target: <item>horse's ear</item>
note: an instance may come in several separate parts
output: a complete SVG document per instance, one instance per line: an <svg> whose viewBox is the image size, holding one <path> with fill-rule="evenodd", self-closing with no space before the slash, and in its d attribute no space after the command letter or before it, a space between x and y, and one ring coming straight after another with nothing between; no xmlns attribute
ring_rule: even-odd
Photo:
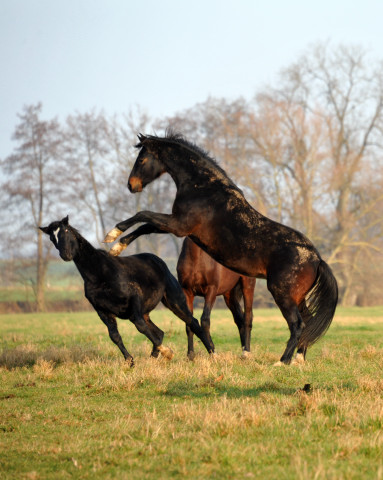
<svg viewBox="0 0 383 480"><path fill-rule="evenodd" d="M147 137L140 133L137 136L139 140L139 143L135 145L135 148L140 148L144 145L143 144L147 138Z"/></svg>
<svg viewBox="0 0 383 480"><path fill-rule="evenodd" d="M47 226L48 227L43 227L39 226L38 228L43 232L47 234L49 234L49 227Z"/></svg>
<svg viewBox="0 0 383 480"><path fill-rule="evenodd" d="M63 225L67 226L69 222L69 218L68 215L61 220L61 221L63 224Z"/></svg>

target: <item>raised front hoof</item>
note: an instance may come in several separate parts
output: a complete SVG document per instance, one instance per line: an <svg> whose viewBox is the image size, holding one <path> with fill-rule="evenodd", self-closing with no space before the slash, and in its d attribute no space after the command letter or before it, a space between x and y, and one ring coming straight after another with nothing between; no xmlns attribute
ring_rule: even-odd
<svg viewBox="0 0 383 480"><path fill-rule="evenodd" d="M109 254L111 254L113 256L118 256L121 254L124 249L126 249L127 245L123 244L120 242L118 242L110 249Z"/></svg>
<svg viewBox="0 0 383 480"><path fill-rule="evenodd" d="M252 356L250 351L243 350L241 355L240 358L242 360L246 360L250 358L252 357L250 356Z"/></svg>
<svg viewBox="0 0 383 480"><path fill-rule="evenodd" d="M194 361L196 356L196 355L194 351L191 351L187 353L187 359L190 361Z"/></svg>
<svg viewBox="0 0 383 480"><path fill-rule="evenodd" d="M293 360L292 359L291 365L304 365L305 363L305 359L303 354L299 353L298 352Z"/></svg>
<svg viewBox="0 0 383 480"><path fill-rule="evenodd" d="M115 241L123 232L124 231L122 231L116 227L115 227L107 234L103 242L106 243L111 243Z"/></svg>
<svg viewBox="0 0 383 480"><path fill-rule="evenodd" d="M168 360L170 360L173 358L174 354L174 352L169 348L162 345L161 344L158 348L158 349L162 355L162 356Z"/></svg>

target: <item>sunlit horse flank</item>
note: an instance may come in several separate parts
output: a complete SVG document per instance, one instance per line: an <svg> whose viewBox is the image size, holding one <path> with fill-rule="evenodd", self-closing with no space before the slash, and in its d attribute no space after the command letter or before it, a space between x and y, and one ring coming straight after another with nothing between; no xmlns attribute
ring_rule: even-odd
<svg viewBox="0 0 383 480"><path fill-rule="evenodd" d="M290 330L290 337L279 363L289 364L297 347L299 360L304 359L308 347L314 343L326 332L332 321L338 298L337 282L330 269L308 238L296 230L267 218L255 210L246 200L242 192L208 154L179 135L169 130L165 137L139 135L139 153L128 180L128 187L132 193L141 191L146 185L167 171L172 176L177 188L171 214L142 211L116 225L104 241L114 241L123 232L137 223L147 222L122 239L112 251L117 254L138 236L143 234L169 232L181 237L188 236L217 261L240 274L266 279L268 288L287 322Z"/></svg>
<svg viewBox="0 0 383 480"><path fill-rule="evenodd" d="M188 310L185 297L181 287L164 262L155 255L147 253L118 258L109 255L106 251L94 248L76 229L69 225L68 216L59 221L52 222L48 227L39 227L42 231L48 235L64 261L69 261L73 260L84 281L85 295L107 327L111 339L118 347L126 360L133 365L133 357L126 349L118 330L116 318L129 319L136 327L138 331L146 336L154 345L150 356L157 357L160 353L166 358L170 359L174 356L172 350L162 344L164 332L151 321L149 314L160 302L186 323L201 340L210 353L214 348L206 338L198 322Z"/></svg>
<svg viewBox="0 0 383 480"><path fill-rule="evenodd" d="M256 279L238 274L218 263L210 256L194 243L190 238L186 237L183 242L181 252L177 264L177 276L185 294L189 309L193 314L193 305L195 296L204 297L204 306L201 318L201 326L204 330L206 335L210 338L210 315L217 296L223 295L226 304L232 314L239 331L242 350L242 358L248 357L250 353L250 345L253 316L252 307ZM193 333L190 328L186 326L188 341L188 358L192 360L195 355L194 350ZM243 297L244 309L243 311L240 301Z"/></svg>

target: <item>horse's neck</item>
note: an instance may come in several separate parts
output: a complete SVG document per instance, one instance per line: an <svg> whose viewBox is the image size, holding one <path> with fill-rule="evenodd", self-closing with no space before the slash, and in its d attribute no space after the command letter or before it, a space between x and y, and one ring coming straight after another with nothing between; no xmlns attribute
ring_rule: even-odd
<svg viewBox="0 0 383 480"><path fill-rule="evenodd" d="M221 183L224 185L232 184L231 180L208 160L201 157L198 158L198 155L181 151L177 148L173 147L164 151L160 157L160 159L166 167L166 170L174 180L178 190L183 187L188 188L192 185L198 184L201 186L205 184L211 184L212 181Z"/></svg>
<svg viewBox="0 0 383 480"><path fill-rule="evenodd" d="M96 279L99 275L101 259L102 254L87 241L83 238L80 239L82 240L78 240L79 244L79 249L74 261L79 272L84 280L92 280Z"/></svg>
<svg viewBox="0 0 383 480"><path fill-rule="evenodd" d="M171 176L175 183L178 188L185 184L190 184L193 180L198 174L198 170L196 166L191 163L189 158L183 158L186 156L181 154L175 149L171 149L164 152L160 157L160 159L166 167L167 173Z"/></svg>

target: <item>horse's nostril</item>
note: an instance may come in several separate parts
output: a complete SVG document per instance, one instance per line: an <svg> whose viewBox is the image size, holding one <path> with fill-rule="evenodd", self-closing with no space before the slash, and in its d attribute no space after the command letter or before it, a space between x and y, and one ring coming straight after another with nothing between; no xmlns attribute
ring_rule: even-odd
<svg viewBox="0 0 383 480"><path fill-rule="evenodd" d="M129 181L127 184L127 186L130 192L132 192L132 187Z"/></svg>

